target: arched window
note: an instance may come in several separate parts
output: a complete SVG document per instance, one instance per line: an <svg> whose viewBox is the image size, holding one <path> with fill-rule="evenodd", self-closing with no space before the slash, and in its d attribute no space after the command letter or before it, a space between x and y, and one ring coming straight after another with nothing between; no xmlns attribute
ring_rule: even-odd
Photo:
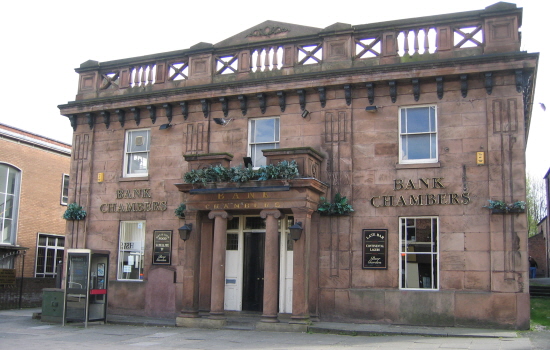
<svg viewBox="0 0 550 350"><path fill-rule="evenodd" d="M17 225L17 219L19 200L20 178L20 170L9 165L0 163L0 245L15 245L16 241Z"/></svg>

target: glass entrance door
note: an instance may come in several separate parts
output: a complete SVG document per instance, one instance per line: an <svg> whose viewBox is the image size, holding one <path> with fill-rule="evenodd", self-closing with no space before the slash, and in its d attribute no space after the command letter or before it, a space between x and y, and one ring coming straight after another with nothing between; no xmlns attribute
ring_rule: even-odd
<svg viewBox="0 0 550 350"><path fill-rule="evenodd" d="M227 229L226 264L225 269L225 288L224 309L230 311L262 311L263 305L263 299L265 236L265 220L258 216L234 216L232 220L228 220ZM288 240L288 227L293 224L293 216L284 216L279 221L280 242L279 291L279 313L291 313L292 297L292 271L293 263L292 240Z"/></svg>

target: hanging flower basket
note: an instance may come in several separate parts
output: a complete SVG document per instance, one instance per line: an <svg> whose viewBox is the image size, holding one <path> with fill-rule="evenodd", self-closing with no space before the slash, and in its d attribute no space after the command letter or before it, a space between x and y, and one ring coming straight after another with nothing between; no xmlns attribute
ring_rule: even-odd
<svg viewBox="0 0 550 350"><path fill-rule="evenodd" d="M491 214L496 214L519 213L525 213L525 201L519 201L509 204L505 203L504 201L494 200L488 200L489 205L483 207L491 210Z"/></svg>
<svg viewBox="0 0 550 350"><path fill-rule="evenodd" d="M76 202L68 205L67 210L64 212L63 217L66 220L83 220L86 218L87 214L85 210L83 210L82 206L78 205Z"/></svg>
<svg viewBox="0 0 550 350"><path fill-rule="evenodd" d="M174 212L175 216L179 217L181 219L185 219L185 213L184 213L186 209L186 205L185 203L181 203L175 210Z"/></svg>
<svg viewBox="0 0 550 350"><path fill-rule="evenodd" d="M351 204L349 204L346 196L342 197L340 193L336 193L333 203L327 201L324 197L320 197L321 201L318 206L317 211L323 216L337 216L350 215L350 213L354 211Z"/></svg>

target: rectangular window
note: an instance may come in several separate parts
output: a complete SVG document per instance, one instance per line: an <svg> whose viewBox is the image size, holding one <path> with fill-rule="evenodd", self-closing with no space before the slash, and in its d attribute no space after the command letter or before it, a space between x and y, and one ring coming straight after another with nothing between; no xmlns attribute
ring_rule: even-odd
<svg viewBox="0 0 550 350"><path fill-rule="evenodd" d="M124 171L124 177L132 177L147 176L149 167L150 136L150 129L140 129L136 130L128 130L126 133L125 148Z"/></svg>
<svg viewBox="0 0 550 350"><path fill-rule="evenodd" d="M39 233L38 236L36 260L35 277L44 278L54 278L57 274L57 268L63 261L65 237L61 236L44 234Z"/></svg>
<svg viewBox="0 0 550 350"><path fill-rule="evenodd" d="M437 290L439 281L438 274L439 269L438 248L438 240L439 230L437 217L401 217L400 222L400 289L428 289Z"/></svg>
<svg viewBox="0 0 550 350"><path fill-rule="evenodd" d="M266 160L262 152L263 149L274 149L279 148L280 135L279 134L279 117L267 118L251 119L249 126L249 155L252 159L253 165L255 167L259 167L266 164Z"/></svg>
<svg viewBox="0 0 550 350"><path fill-rule="evenodd" d="M146 221L121 221L120 225L120 229L118 263L118 280L133 281L139 281L143 280L144 244L145 240L145 231Z"/></svg>
<svg viewBox="0 0 550 350"><path fill-rule="evenodd" d="M68 204L68 200L69 180L69 175L67 174L63 174L62 179L61 201L61 205L66 205Z"/></svg>
<svg viewBox="0 0 550 350"><path fill-rule="evenodd" d="M400 114L399 123L400 135L399 139L400 147L400 163L404 164L417 163L434 163L438 161L437 140L437 125L436 106L421 106L417 107L412 107L400 108Z"/></svg>

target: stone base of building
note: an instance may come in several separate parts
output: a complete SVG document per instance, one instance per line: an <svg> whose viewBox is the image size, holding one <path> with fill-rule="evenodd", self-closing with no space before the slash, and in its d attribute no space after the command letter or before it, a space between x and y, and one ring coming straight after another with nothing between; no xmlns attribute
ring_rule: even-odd
<svg viewBox="0 0 550 350"><path fill-rule="evenodd" d="M529 293L441 291L436 292L422 291L378 290L368 289L339 290L331 294L323 291L320 305L321 319L326 322L361 323L396 324L420 326L463 327L524 330L529 328Z"/></svg>
<svg viewBox="0 0 550 350"><path fill-rule="evenodd" d="M305 324L293 324L282 322L277 323L273 323L257 322L255 326L256 330L264 331L287 332L307 332L309 326Z"/></svg>
<svg viewBox="0 0 550 350"><path fill-rule="evenodd" d="M176 326L180 327L193 328L219 329L224 328L227 324L227 320L223 319L198 318L193 318L177 317L176 320Z"/></svg>

